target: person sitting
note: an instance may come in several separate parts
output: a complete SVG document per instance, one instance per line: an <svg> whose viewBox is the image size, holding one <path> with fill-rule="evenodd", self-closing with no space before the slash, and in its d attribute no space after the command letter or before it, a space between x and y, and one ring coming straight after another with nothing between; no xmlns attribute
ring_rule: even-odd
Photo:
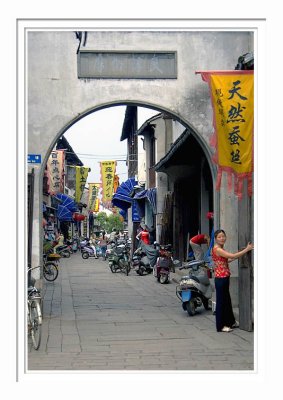
<svg viewBox="0 0 283 400"><path fill-rule="evenodd" d="M96 246L97 244L96 235L92 234L90 238L89 243L90 247L93 249L94 253L94 257L95 259L99 258L97 256Z"/></svg>
<svg viewBox="0 0 283 400"><path fill-rule="evenodd" d="M58 249L59 247L64 245L64 236L59 230L58 232L58 237L57 235L56 240L58 243L54 248L54 253L56 254L57 247Z"/></svg>

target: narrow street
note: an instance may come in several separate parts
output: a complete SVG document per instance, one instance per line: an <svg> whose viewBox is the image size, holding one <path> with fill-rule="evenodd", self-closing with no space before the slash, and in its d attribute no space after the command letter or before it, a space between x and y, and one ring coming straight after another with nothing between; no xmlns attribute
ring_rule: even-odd
<svg viewBox="0 0 283 400"><path fill-rule="evenodd" d="M54 283L44 282L44 316L41 346L38 351L33 349L29 338L28 353L28 370L59 370L182 370L253 370L253 333L237 329L228 334L216 332L214 318L211 311L207 311L202 308L196 316L190 317L182 309L181 304L175 294L176 283L171 280L178 277L172 273L170 284L160 285L152 275L139 277L133 270L128 277L121 273L112 274L106 261L93 259L83 260L80 253L72 255L70 259L62 259L58 278Z"/></svg>

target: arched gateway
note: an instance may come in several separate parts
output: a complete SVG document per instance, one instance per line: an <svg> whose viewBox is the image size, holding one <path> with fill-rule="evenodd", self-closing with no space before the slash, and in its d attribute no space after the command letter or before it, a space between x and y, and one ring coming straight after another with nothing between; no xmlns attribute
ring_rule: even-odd
<svg viewBox="0 0 283 400"><path fill-rule="evenodd" d="M199 70L233 70L240 55L253 50L253 31L195 31L191 30L151 31L147 30L127 31L116 30L100 31L41 30L31 29L26 35L27 83L26 87L27 99L27 115L28 127L27 132L28 154L41 155L41 164L28 164L28 172L34 171L31 262L33 266L40 264L41 250L41 226L42 182L45 164L54 145L60 136L73 124L91 112L118 105L135 105L152 108L167 114L181 123L187 128L188 132L179 142L185 140L192 155L198 163L198 153L202 162L198 165L211 182L207 183L213 198L209 200L215 214L215 225L225 227L233 246L238 247L238 203L234 196L222 189L216 193L214 189L215 181L215 169L212 161L212 152L209 142L213 131L212 122L212 111L208 87L195 72ZM194 188L182 189L182 179L175 187L179 192L179 207L183 208L186 202L191 200ZM159 167L159 171L171 174L169 158L163 160ZM172 150L173 156L186 158L179 143L179 147ZM195 180L197 185L197 174Z"/></svg>

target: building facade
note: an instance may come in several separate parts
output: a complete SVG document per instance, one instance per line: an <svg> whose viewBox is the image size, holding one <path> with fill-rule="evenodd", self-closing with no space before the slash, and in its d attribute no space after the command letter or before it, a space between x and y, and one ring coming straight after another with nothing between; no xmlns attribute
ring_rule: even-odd
<svg viewBox="0 0 283 400"><path fill-rule="evenodd" d="M204 173L210 175L211 202L213 207L215 228L222 227L228 234L230 251L236 251L243 243L239 243L239 222L238 201L233 193L227 193L224 176L219 193L215 191L216 169L212 159L212 151L209 144L213 130L211 105L208 86L195 71L204 70L234 70L240 55L253 51L254 43L253 30L221 30L217 31L203 30L118 30L78 32L67 30L29 30L26 35L27 78L28 154L41 154L42 164L28 165L28 171L34 170L33 206L32 210L33 216L31 260L32 265L40 265L41 255L40 239L41 235L42 202L43 198L42 187L45 166L50 153L58 139L73 124L88 114L104 108L119 105L132 105L148 107L169 115L184 126L189 134L183 140L189 142L197 163ZM170 162L164 159L159 171L164 173L175 156L185 157L180 146L172 152ZM190 193L184 193L181 184L179 200L186 195L189 200ZM235 265L232 272L236 275L239 266ZM172 144L178 138L176 133L176 138L172 136ZM254 221L250 218L250 227Z"/></svg>

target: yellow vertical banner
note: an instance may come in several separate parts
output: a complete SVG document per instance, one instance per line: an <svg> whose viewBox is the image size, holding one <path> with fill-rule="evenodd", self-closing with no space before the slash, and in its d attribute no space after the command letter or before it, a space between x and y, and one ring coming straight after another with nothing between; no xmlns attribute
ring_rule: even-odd
<svg viewBox="0 0 283 400"><path fill-rule="evenodd" d="M48 190L49 194L53 195L59 193L64 193L64 166L65 154L64 150L56 150L52 151L47 162L47 168L48 186Z"/></svg>
<svg viewBox="0 0 283 400"><path fill-rule="evenodd" d="M211 92L211 97L214 115L214 136L212 142L216 149L214 160L218 166L218 173L216 185L216 190L220 188L222 172L225 171L228 175L228 190L231 191L232 181L232 176L234 176L235 193L240 199L242 196L242 186L244 178L248 178L248 195L252 194L253 149L254 109L254 76L253 71L214 71L201 73L203 79L209 83Z"/></svg>
<svg viewBox="0 0 283 400"><path fill-rule="evenodd" d="M95 211L96 205L96 204L98 197L100 185L100 183L89 183L89 190L88 205L88 209L91 211Z"/></svg>
<svg viewBox="0 0 283 400"><path fill-rule="evenodd" d="M100 162L101 173L102 191L102 201L106 203L111 201L112 199L114 188L114 179L116 168L116 161L104 161Z"/></svg>
<svg viewBox="0 0 283 400"><path fill-rule="evenodd" d="M95 205L94 212L99 212L100 199L98 197L95 202Z"/></svg>
<svg viewBox="0 0 283 400"><path fill-rule="evenodd" d="M82 167L76 166L76 181L75 200L76 202L80 202L85 186L86 183L89 170L89 167Z"/></svg>

